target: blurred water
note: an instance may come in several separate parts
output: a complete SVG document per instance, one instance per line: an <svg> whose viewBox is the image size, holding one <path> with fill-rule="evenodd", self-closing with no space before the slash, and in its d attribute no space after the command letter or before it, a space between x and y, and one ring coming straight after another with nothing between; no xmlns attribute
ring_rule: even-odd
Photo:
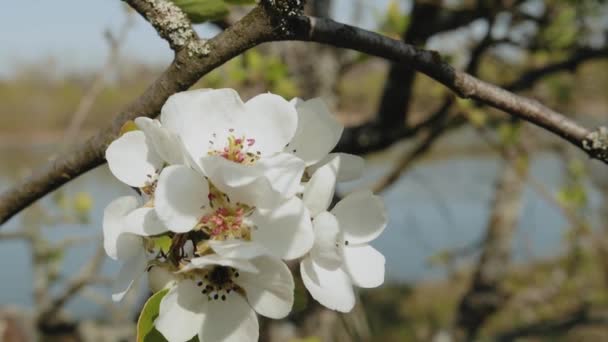
<svg viewBox="0 0 608 342"><path fill-rule="evenodd" d="M428 262L429 258L443 249L467 246L481 239L493 193L495 175L502 164L490 157L459 157L422 162L400 179L395 186L383 194L389 213L390 221L386 232L372 244L385 254L387 261L387 277L389 281L412 281L442 277L447 271L441 267L431 267ZM559 252L566 223L559 211L528 188L525 193L523 215L514 245L515 259L520 262L553 255ZM103 209L114 197L130 193L129 189L112 178L105 165L69 183L64 189L68 195L83 191L88 192L95 198L90 223L85 225L65 225L46 229L49 238L59 240L69 236L84 235L100 235ZM32 278L28 251L23 243L0 241L0 258L3 271L0 286L0 307L7 304L19 305L28 307L32 305ZM552 154L539 154L533 159L531 175L552 190L556 190L562 182L561 164ZM66 255L61 274L67 277L77 270L94 254L95 243L71 249ZM362 181L342 185L339 190L343 192L371 184L388 169L387 160L376 159L368 164L365 177ZM93 315L99 312L99 307L86 299L78 298L67 307L76 315ZM14 169L4 164L0 169L0 191L12 185ZM3 227L3 231L14 229L21 224L23 214L19 214ZM111 275L117 272L117 263L107 259L102 274ZM591 191L591 208L599 207L601 200L599 194ZM35 164L40 164L45 158L45 154L38 151ZM51 199L47 197L41 203L46 206L50 205ZM107 290L97 289L107 296Z"/></svg>

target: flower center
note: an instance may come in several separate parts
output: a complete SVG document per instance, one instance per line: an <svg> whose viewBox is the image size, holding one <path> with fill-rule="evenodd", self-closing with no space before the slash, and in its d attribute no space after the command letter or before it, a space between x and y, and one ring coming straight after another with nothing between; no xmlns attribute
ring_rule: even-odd
<svg viewBox="0 0 608 342"><path fill-rule="evenodd" d="M244 292L238 285L234 283L234 279L239 277L239 271L233 268L222 266L215 266L207 270L202 270L199 277L194 280L199 288L201 288L201 293L207 296L208 300L219 300L217 299L225 300L228 295L233 292Z"/></svg>
<svg viewBox="0 0 608 342"><path fill-rule="evenodd" d="M139 189L145 194L151 197L153 197L158 181L158 176L161 170L157 170L154 174L150 174L146 175L147 179L144 186Z"/></svg>
<svg viewBox="0 0 608 342"><path fill-rule="evenodd" d="M251 240L250 226L247 222L246 218L253 212L253 208L241 203L232 204L228 196L210 184L210 191L208 196L210 205L213 211L200 219L200 226L203 231L209 235L211 239L216 240L238 239Z"/></svg>
<svg viewBox="0 0 608 342"><path fill-rule="evenodd" d="M228 143L224 148L219 150L215 149L210 149L208 153L210 155L217 155L234 162L247 165L253 165L260 157L260 151L252 151L253 146L255 143L255 139L250 138L248 139L243 136L238 138L231 134L228 138ZM213 145L213 141L209 142Z"/></svg>

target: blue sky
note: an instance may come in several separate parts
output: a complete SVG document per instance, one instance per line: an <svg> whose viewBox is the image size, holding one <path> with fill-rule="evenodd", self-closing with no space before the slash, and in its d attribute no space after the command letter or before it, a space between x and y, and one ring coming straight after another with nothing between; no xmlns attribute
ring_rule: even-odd
<svg viewBox="0 0 608 342"><path fill-rule="evenodd" d="M85 70L99 67L105 60L107 53L107 47L103 37L103 31L108 28L116 32L125 20L126 14L124 2L118 0L0 0L0 65L0 77L5 77L11 74L13 70L24 64L33 64L50 59L54 60L60 71L67 70ZM138 62L163 65L169 62L172 54L167 45L142 18L136 15L135 25L129 32L123 54ZM378 8L386 5L389 0L376 1L372 0L363 0L366 26L370 27L374 17L379 14ZM338 19L347 20L350 8L349 3L354 0L341 0L336 7ZM205 36L211 31L200 25L195 29Z"/></svg>

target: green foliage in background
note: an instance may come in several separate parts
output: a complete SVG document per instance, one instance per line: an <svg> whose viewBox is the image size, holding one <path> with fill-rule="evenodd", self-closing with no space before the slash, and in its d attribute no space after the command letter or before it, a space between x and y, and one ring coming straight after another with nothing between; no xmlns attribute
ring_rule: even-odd
<svg viewBox="0 0 608 342"><path fill-rule="evenodd" d="M577 40L577 36L579 35L579 26L577 22L577 13L574 7L568 6L557 12L549 23L544 29L541 34L541 38L543 45L550 49L556 49L556 50L569 48L575 44Z"/></svg>
<svg viewBox="0 0 608 342"><path fill-rule="evenodd" d="M201 23L208 21L221 19L229 13L229 5L246 5L255 3L255 0L173 0L173 2L185 12L194 24Z"/></svg>
<svg viewBox="0 0 608 342"><path fill-rule="evenodd" d="M264 91L268 91L282 96L286 98L291 98L296 97L299 91L296 84L296 81L290 74L286 64L278 57L261 52L260 49L252 49L234 59L228 63L222 68L215 70L204 77L199 86L215 88L226 87L230 87L240 89L251 87Z"/></svg>
<svg viewBox="0 0 608 342"><path fill-rule="evenodd" d="M400 1L392 0L383 16L380 20L379 31L386 35L396 38L399 38L409 25L410 19L409 15L404 14L400 7Z"/></svg>

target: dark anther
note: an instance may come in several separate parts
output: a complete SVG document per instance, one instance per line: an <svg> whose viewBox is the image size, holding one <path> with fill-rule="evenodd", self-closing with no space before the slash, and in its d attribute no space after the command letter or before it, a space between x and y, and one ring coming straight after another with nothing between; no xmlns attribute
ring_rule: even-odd
<svg viewBox="0 0 608 342"><path fill-rule="evenodd" d="M214 298L216 301L219 297L219 295L217 294L216 295L215 293Z"/></svg>
<svg viewBox="0 0 608 342"><path fill-rule="evenodd" d="M224 302L226 300L226 296L224 295L222 295L221 298Z"/></svg>

